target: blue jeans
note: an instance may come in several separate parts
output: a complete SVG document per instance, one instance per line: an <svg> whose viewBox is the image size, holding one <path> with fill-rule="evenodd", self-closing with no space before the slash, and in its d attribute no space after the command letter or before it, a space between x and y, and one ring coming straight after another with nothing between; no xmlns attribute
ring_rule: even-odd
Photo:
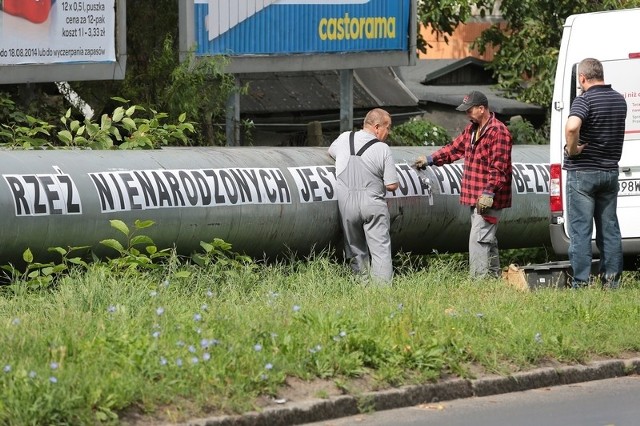
<svg viewBox="0 0 640 426"><path fill-rule="evenodd" d="M572 285L578 287L588 284L590 275L592 258L591 241L594 221L596 228L596 245L600 253L600 278L605 286L613 288L618 287L623 267L623 261L621 235L616 211L617 207L618 183L618 169L603 171L598 170L578 171L567 171L567 195L568 227L570 240L569 259L574 273Z"/></svg>

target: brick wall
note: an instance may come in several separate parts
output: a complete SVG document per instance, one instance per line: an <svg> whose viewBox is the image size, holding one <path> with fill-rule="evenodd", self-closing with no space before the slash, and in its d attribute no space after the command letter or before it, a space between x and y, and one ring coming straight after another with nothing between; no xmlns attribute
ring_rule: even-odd
<svg viewBox="0 0 640 426"><path fill-rule="evenodd" d="M495 51L492 47L487 50L484 55L480 55L476 49L472 49L471 46L474 40L479 37L482 31L490 27L493 24L486 22L473 22L465 24L460 24L449 39L446 44L443 36L437 37L431 32L431 27L421 27L421 33L424 38L431 47L427 49L427 54L420 52L419 59L461 59L470 56L487 61L492 61Z"/></svg>

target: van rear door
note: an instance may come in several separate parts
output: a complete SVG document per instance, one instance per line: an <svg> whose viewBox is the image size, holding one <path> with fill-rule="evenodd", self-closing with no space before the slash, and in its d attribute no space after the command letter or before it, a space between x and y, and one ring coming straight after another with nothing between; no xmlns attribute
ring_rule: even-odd
<svg viewBox="0 0 640 426"><path fill-rule="evenodd" d="M619 178L618 217L623 238L640 238L640 219L638 215L640 211L640 79L640 57L620 60L603 61L605 80L614 89L625 96L628 105L623 151L619 166L620 173Z"/></svg>

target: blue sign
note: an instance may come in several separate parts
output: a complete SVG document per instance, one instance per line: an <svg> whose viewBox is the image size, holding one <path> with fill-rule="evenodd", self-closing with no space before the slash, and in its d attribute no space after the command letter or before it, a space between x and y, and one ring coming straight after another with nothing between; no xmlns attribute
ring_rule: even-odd
<svg viewBox="0 0 640 426"><path fill-rule="evenodd" d="M231 56L252 55L273 55L329 53L397 51L409 51L411 0L194 0L196 55L227 55Z"/></svg>

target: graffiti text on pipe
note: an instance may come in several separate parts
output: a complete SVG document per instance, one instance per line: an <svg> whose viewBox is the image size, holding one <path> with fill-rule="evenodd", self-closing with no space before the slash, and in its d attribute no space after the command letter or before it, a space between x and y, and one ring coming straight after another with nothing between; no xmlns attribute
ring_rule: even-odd
<svg viewBox="0 0 640 426"><path fill-rule="evenodd" d="M95 187L102 212L111 212L169 208L227 206L254 204L292 204L292 192L281 170L277 168L223 168L217 169L115 171L88 173ZM16 216L62 215L83 213L80 195L71 177L55 167L57 174L3 174L13 199ZM437 187L440 195L460 195L463 164L457 163L428 169L436 179L430 179L420 175L407 164L395 164L400 186L396 191L387 193L388 198L427 196L432 204L432 184ZM295 183L300 203L310 203L336 200L335 187L336 183L335 166L309 166L287 168ZM549 164L513 163L513 178L514 194L549 194Z"/></svg>
<svg viewBox="0 0 640 426"><path fill-rule="evenodd" d="M549 164L535 164L513 163L512 168L512 182L514 193L521 194L549 194ZM431 167L430 169L436 177L435 182L440 194L445 195L460 195L462 184L463 165L460 162L439 167Z"/></svg>
<svg viewBox="0 0 640 426"><path fill-rule="evenodd" d="M82 208L79 193L71 177L66 174L61 173L57 174L24 174L20 175L8 174L3 176L10 189L14 201L15 215L20 216L60 215L75 214L82 214Z"/></svg>
<svg viewBox="0 0 640 426"><path fill-rule="evenodd" d="M335 166L312 166L310 167L290 167L288 169L293 178L297 188L300 202L305 203L329 201L333 201L337 200L335 190L336 185ZM386 193L388 198L395 198L417 196L427 196L431 197L431 189L428 182L420 178L416 172L407 164L396 164L396 169L399 179L399 188L395 191Z"/></svg>
<svg viewBox="0 0 640 426"><path fill-rule="evenodd" d="M290 190L281 171L275 168L225 168L219 169L170 170L147 170L88 173L99 195L101 212L106 212L169 208L224 206L252 204L291 204Z"/></svg>
<svg viewBox="0 0 640 426"><path fill-rule="evenodd" d="M307 203L325 201L331 201L336 199L334 190L336 181L335 174L335 166L316 166L314 167L290 167L288 169L293 178L298 190L299 199L301 203Z"/></svg>

